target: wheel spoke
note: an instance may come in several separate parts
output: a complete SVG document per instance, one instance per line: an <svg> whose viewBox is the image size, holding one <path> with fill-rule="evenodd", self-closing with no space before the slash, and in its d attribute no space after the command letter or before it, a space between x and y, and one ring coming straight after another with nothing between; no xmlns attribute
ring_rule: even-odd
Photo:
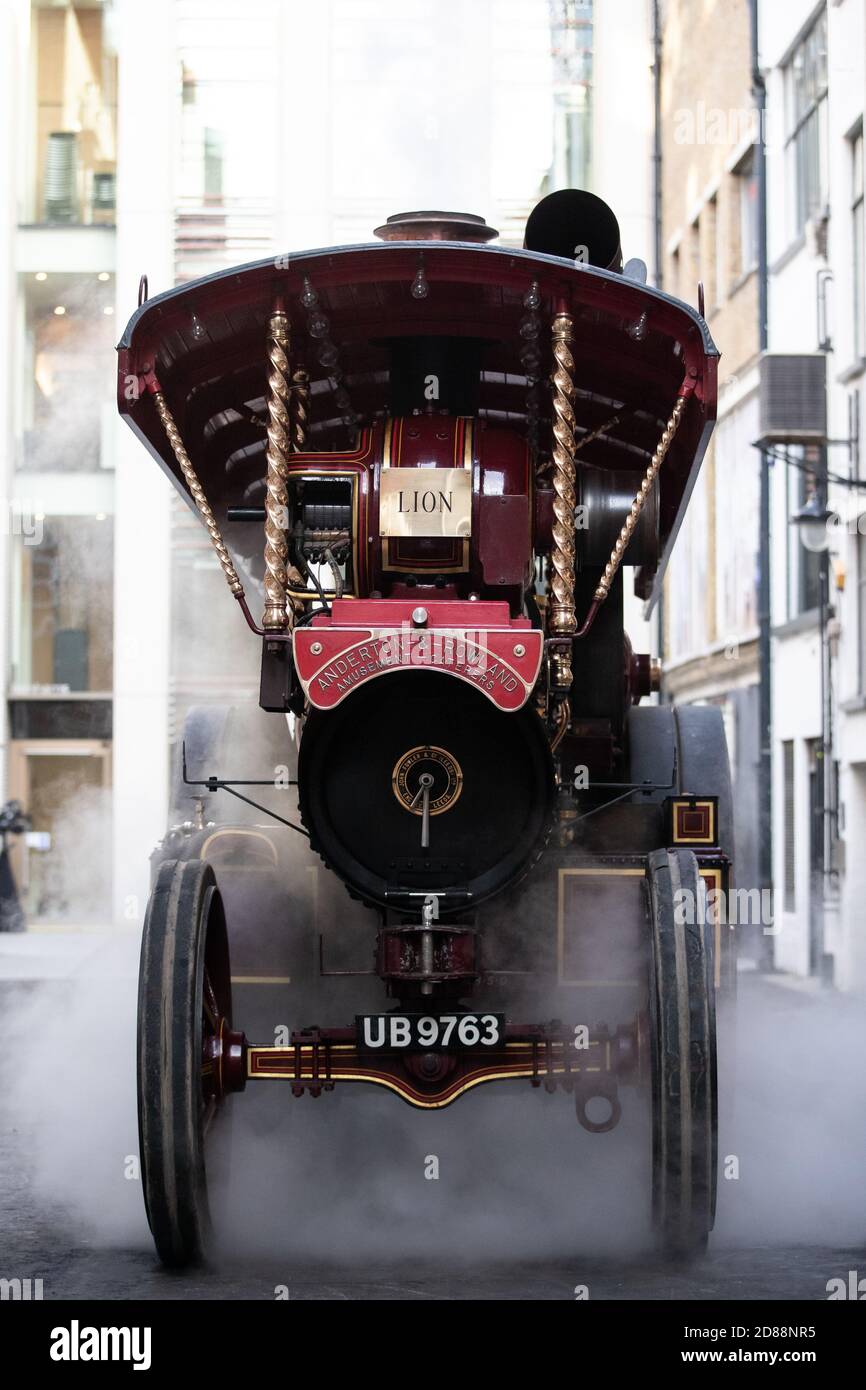
<svg viewBox="0 0 866 1390"><path fill-rule="evenodd" d="M218 1107L217 1100L213 1097L207 1102L202 1120L202 1138L206 1139Z"/></svg>
<svg viewBox="0 0 866 1390"><path fill-rule="evenodd" d="M220 1016L215 994L206 967L205 968L204 975L202 1001L202 1008L204 1016L210 1025L214 1034L219 1034Z"/></svg>

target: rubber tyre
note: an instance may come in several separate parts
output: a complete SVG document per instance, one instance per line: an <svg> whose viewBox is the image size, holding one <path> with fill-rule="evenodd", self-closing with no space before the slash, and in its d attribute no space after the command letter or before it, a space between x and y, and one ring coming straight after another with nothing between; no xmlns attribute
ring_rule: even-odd
<svg viewBox="0 0 866 1390"><path fill-rule="evenodd" d="M718 1135L717 1082L712 930L705 923L704 899L695 856L689 851L659 850L648 857L648 876L651 941L649 1012L652 1099L652 1199L654 1224L662 1252L671 1257L688 1259L704 1253L715 1216Z"/></svg>
<svg viewBox="0 0 866 1390"><path fill-rule="evenodd" d="M213 869L205 862L194 860L184 862L168 861L161 866L147 909L142 938L138 1008L138 1116L142 1182L147 1217L159 1257L165 1265L177 1269L204 1260L211 1232L205 1152L206 1132L226 1103L206 1102L203 1075L204 996L206 972L219 1003L219 1014L231 1027L231 991L225 917Z"/></svg>

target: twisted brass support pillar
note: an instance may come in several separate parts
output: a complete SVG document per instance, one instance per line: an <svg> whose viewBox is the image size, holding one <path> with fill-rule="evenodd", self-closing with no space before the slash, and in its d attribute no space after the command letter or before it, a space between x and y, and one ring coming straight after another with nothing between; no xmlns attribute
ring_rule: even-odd
<svg viewBox="0 0 866 1390"><path fill-rule="evenodd" d="M575 467L574 364L570 347L574 339L574 325L570 314L560 313L555 316L552 326L552 341L554 361L553 383L553 475L554 499L553 546L551 554L552 576L548 636L570 639L576 628L574 597L575 553ZM571 640L552 653L552 673L555 687L568 689L572 684Z"/></svg>
<svg viewBox="0 0 866 1390"><path fill-rule="evenodd" d="M688 385L682 388L643 479L613 548L601 579L594 595L595 600L602 603L607 597L644 506L648 494L654 483L680 423L688 399L694 388Z"/></svg>
<svg viewBox="0 0 866 1390"><path fill-rule="evenodd" d="M585 620L575 635L582 638L590 629L600 606L606 600L644 506L647 496L655 481L678 428L688 400L695 390L695 380L687 377L680 389L678 397L626 519L595 592Z"/></svg>
<svg viewBox="0 0 866 1390"><path fill-rule="evenodd" d="M309 375L303 367L299 367L292 375L292 388L290 402L291 434L292 448L294 452L302 452L306 446L309 426L309 408L310 396Z"/></svg>
<svg viewBox="0 0 866 1390"><path fill-rule="evenodd" d="M287 568L288 546L286 532L288 513L287 481L289 441L289 327L286 312L279 306L269 319L268 354L270 362L267 403L268 415L268 435L265 510L265 573L264 577L265 603L262 625L266 631L283 632L289 627L287 585Z"/></svg>
<svg viewBox="0 0 866 1390"><path fill-rule="evenodd" d="M243 600L244 591L220 531L214 515L187 452L174 419L161 390L157 390L153 393L157 411L174 454L197 508L204 522L230 589L237 599Z"/></svg>

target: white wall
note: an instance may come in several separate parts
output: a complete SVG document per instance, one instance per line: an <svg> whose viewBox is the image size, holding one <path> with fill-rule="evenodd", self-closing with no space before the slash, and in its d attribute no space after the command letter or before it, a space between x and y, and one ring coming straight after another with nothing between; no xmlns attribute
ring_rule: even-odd
<svg viewBox="0 0 866 1390"><path fill-rule="evenodd" d="M866 8L861 0L828 2L828 127L829 239L827 260L815 254L808 237L798 244L792 226L792 186L785 151L784 80L779 64L820 7L808 0L761 4L761 62L767 73L768 98L767 151L770 266L769 347L774 351L813 352L818 348L817 273L829 266L832 273L829 326L834 348L828 355L828 436L840 440L848 434L847 391L864 387L862 378L842 381L853 357L849 131L863 113L866 88ZM842 622L834 662L835 712L833 756L840 761L848 865L838 915L833 905L827 919L826 944L836 957L836 981L845 988L866 988L866 952L857 944L864 931L862 849L866 836L865 803L861 773L848 765L866 757L866 711L839 711L838 704L856 694L856 568L853 536L843 535L833 544L848 581L844 596L831 586L830 600ZM774 641L774 851L776 882L780 903L784 852L780 740L795 740L797 824L797 913L783 919L783 931L777 939L777 965L808 973L809 770L806 740L820 737L820 653L817 629L781 636ZM789 619L786 586L789 520L797 474L790 471L792 502L785 501L785 466L779 462L773 469L772 492L773 621L778 625ZM830 505L848 515L856 511L855 493L830 485ZM830 445L829 470L845 475L849 469L847 449Z"/></svg>
<svg viewBox="0 0 866 1390"><path fill-rule="evenodd" d="M596 4L593 14L593 59L592 190L613 208L620 225L624 261L635 256L645 260L653 276L653 181L652 160L654 111L653 98L651 7L649 0L616 0L616 4Z"/></svg>
<svg viewBox="0 0 866 1390"><path fill-rule="evenodd" d="M18 197L18 147L12 139L2 138L0 142L0 207L5 212L0 224L0 500L3 522L0 526L0 575L7 577L0 587L0 648L5 664L3 682L4 696L8 668L10 601L9 577L11 573L9 507L14 487L14 400L13 377L18 306L15 252ZM22 93L21 75L27 72L26 60L29 29L29 6L25 0L8 0L0 9L0 131L14 130L19 124ZM0 786L6 786L7 734L7 705L4 697L0 702Z"/></svg>
<svg viewBox="0 0 866 1390"><path fill-rule="evenodd" d="M168 804L168 719L170 592L169 483L125 423L116 419L114 741L114 917L118 923L140 920L148 897L149 854L165 832ZM173 0L155 0L145 9L133 0L120 0L117 31L119 38L117 321L120 332L136 306L139 275L148 273L151 295L173 285L175 125L178 75L173 34Z"/></svg>
<svg viewBox="0 0 866 1390"><path fill-rule="evenodd" d="M619 221L624 261L637 256L647 263L652 278L654 249L652 179L653 106L651 8L648 0L618 0L616 5L597 4L593 12L592 128L591 191L608 203ZM658 653L656 613L647 622L643 601L636 598L633 589L634 568L626 567L624 578L624 624L636 652Z"/></svg>

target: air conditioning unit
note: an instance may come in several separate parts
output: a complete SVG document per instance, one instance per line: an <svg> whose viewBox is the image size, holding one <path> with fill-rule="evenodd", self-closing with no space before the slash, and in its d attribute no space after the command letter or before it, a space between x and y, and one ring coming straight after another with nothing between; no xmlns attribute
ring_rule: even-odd
<svg viewBox="0 0 866 1390"><path fill-rule="evenodd" d="M797 354L764 352L760 360L760 443L823 443L827 438L826 354L820 352Z"/></svg>

